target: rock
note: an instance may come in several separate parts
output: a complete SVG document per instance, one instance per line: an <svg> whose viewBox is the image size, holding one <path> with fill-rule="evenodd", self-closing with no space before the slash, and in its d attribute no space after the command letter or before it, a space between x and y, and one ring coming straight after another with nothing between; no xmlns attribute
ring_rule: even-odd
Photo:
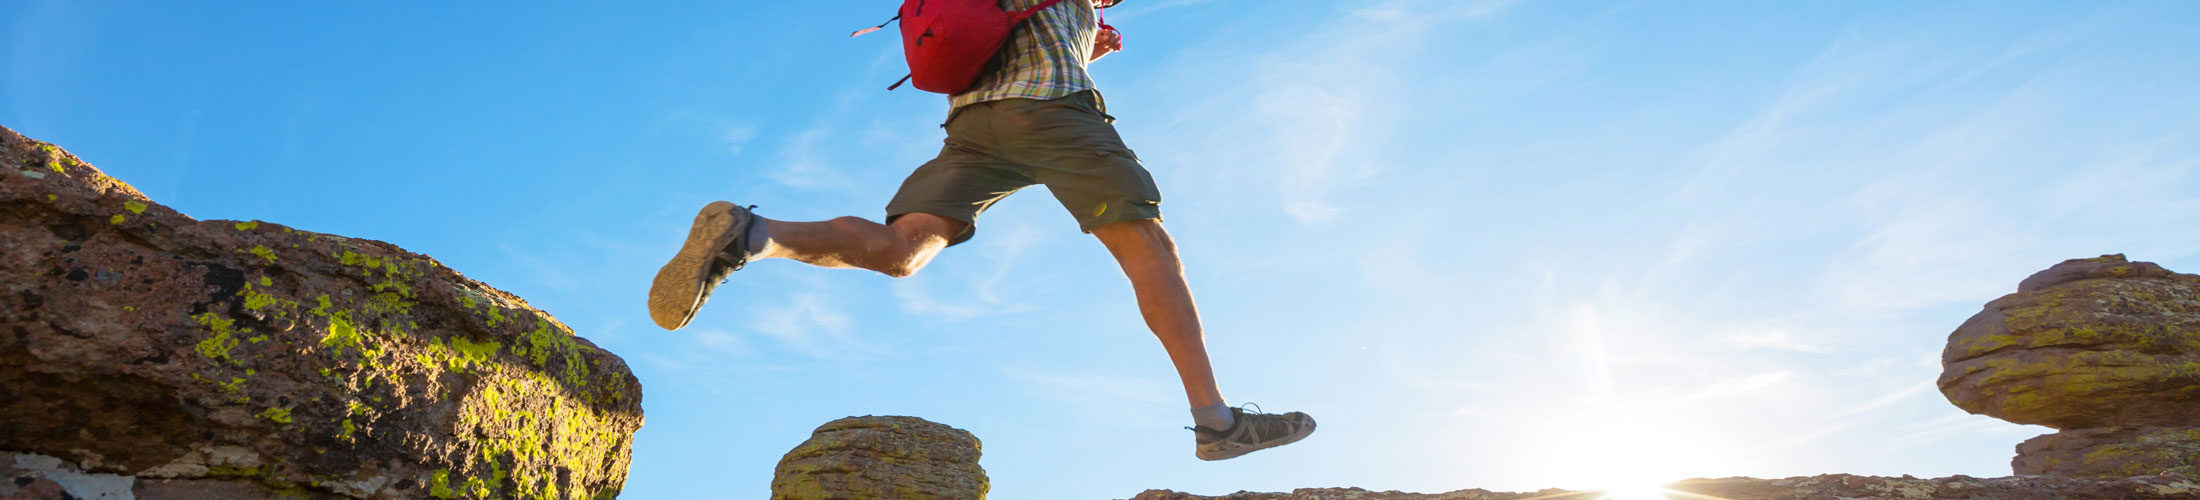
<svg viewBox="0 0 2200 500"><path fill-rule="evenodd" d="M1965 410L2018 423L2068 429L2119 426L2200 426L2200 276L2172 273L2150 263L2128 263L2121 254L2067 261L2025 279L2018 292L1995 300L1953 332L1943 356L1944 370L1938 385L1949 400Z"/></svg>
<svg viewBox="0 0 2200 500"><path fill-rule="evenodd" d="M268 222L197 221L162 205L64 151L0 127L0 320L0 466L13 466L70 489L93 477L157 498L609 498L617 495L627 473L632 435L642 423L639 384L621 359L572 334L569 328L523 301L388 243L303 231Z"/></svg>
<svg viewBox="0 0 2200 500"><path fill-rule="evenodd" d="M977 437L966 431L914 417L894 416L845 417L825 424L814 431L812 437L786 454L776 467L771 498L775 500L879 499L933 499L964 500L984 498L990 486L980 462L981 445Z"/></svg>
<svg viewBox="0 0 2200 500"><path fill-rule="evenodd" d="M0 483L0 500L63 500L71 498L60 484L44 477L31 475L11 476L6 483Z"/></svg>
<svg viewBox="0 0 2200 500"><path fill-rule="evenodd" d="M2018 423L2050 426L2065 431L2036 438L2021 445L2013 465L2017 473L2093 477L2120 477L2167 472L2200 474L2200 421L2200 276L2174 273L2149 262L2130 263L2120 254L2066 261L2023 280L2016 293L1996 299L1953 332L1943 356L1944 370L1937 384L1949 400L1965 410Z"/></svg>
<svg viewBox="0 0 2200 500"><path fill-rule="evenodd" d="M2020 444L2012 466L2016 474L2091 477L2124 477L2172 472L2191 476L2200 471L2193 460L2200 457L2200 427L2131 427L2081 429L2065 431L2035 437Z"/></svg>
<svg viewBox="0 0 2200 500"><path fill-rule="evenodd" d="M1718 498L1730 500L1852 499L1986 499L2009 500L2200 498L2200 487L2182 476L2170 475L2107 480L2036 476L1993 478L1952 477L1933 479L1872 477L1839 474L1779 479L1731 478L1721 479L1693 479L1664 486L1672 492L1667 498ZM1220 496L1202 496L1163 490L1147 490L1130 500L1597 500L1610 497L1605 492L1552 490L1527 493L1505 493L1476 489L1437 494L1406 493L1394 491L1374 492L1357 488L1305 488L1286 493L1264 493L1242 492Z"/></svg>

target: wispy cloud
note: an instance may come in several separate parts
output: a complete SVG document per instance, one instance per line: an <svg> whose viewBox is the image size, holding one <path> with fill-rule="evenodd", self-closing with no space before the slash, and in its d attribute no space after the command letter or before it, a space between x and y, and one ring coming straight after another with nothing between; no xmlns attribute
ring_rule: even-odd
<svg viewBox="0 0 2200 500"><path fill-rule="evenodd" d="M878 350L848 333L855 321L852 315L840 308L841 301L834 300L825 293L814 291L788 293L783 300L760 304L750 308L752 320L746 323L752 330L772 338L787 348L818 358L859 358L874 354Z"/></svg>
<svg viewBox="0 0 2200 500"><path fill-rule="evenodd" d="M1110 426L1139 427L1149 428L1174 424L1177 420L1164 420L1152 418L1151 408L1181 406L1181 388L1172 382L1152 379L1120 376L1065 374L1056 369L1040 370L1018 367L1003 367L1000 373L1036 394L1067 406L1083 419Z"/></svg>
<svg viewBox="0 0 2200 500"><path fill-rule="evenodd" d="M766 177L792 188L813 190L850 187L851 183L842 171L834 167L825 150L832 146L835 130L823 125L810 128L791 136L782 144L779 155L779 166L764 173Z"/></svg>
<svg viewBox="0 0 2200 500"><path fill-rule="evenodd" d="M752 350L741 336L727 331L719 330L697 330L690 333L696 343L707 349L729 356L738 357L750 354Z"/></svg>
<svg viewBox="0 0 2200 500"><path fill-rule="evenodd" d="M727 126L721 137L731 154L740 155L748 144L756 137L760 128L752 124L735 124Z"/></svg>
<svg viewBox="0 0 2200 500"><path fill-rule="evenodd" d="M547 288L560 291L571 291L579 287L580 281L574 274L573 270L577 267L573 263L583 260L569 255L557 256L546 256L535 250L528 250L522 246L509 243L498 243L498 247L510 263L526 270L525 275Z"/></svg>
<svg viewBox="0 0 2200 500"><path fill-rule="evenodd" d="M909 314L949 321L962 321L1027 309L1031 307L1021 300L1039 291L1031 288L1030 269L1025 269L1026 254L1044 238L1039 228L1026 224L994 224L988 226L985 243L971 246L981 255L973 261L984 264L978 269L962 269L952 275L939 272L925 272L911 278L894 281L890 286L902 311ZM1012 279L1022 287L1006 293L1001 288ZM973 251L959 246L957 251Z"/></svg>
<svg viewBox="0 0 2200 500"><path fill-rule="evenodd" d="M1340 22L1318 28L1276 50L1252 56L1220 73L1232 76L1214 83L1224 88L1206 93L1213 98L1184 107L1169 120L1173 124L1200 123L1202 128L1230 131L1225 153L1216 156L1217 161L1246 171L1238 179L1273 179L1275 209L1299 223L1331 222L1352 212L1353 206L1338 195L1389 169L1381 162L1392 126L1406 113L1418 112L1395 98L1410 80L1402 75L1424 68L1429 33L1452 23L1495 16L1513 3L1504 1L1442 2L1396 0L1345 10ZM1219 74L1204 65L1196 70L1205 75Z"/></svg>
<svg viewBox="0 0 2200 500"><path fill-rule="evenodd" d="M1796 337L1792 331L1781 329L1763 329L1731 334L1720 339L1730 345L1744 348L1781 350L1811 353L1830 353L1831 348L1814 343L1806 342Z"/></svg>

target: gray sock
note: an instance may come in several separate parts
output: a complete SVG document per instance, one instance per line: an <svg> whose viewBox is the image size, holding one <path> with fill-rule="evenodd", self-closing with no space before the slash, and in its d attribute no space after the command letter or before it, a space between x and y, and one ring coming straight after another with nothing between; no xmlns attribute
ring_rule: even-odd
<svg viewBox="0 0 2200 500"><path fill-rule="evenodd" d="M772 242L767 227L762 218L754 218L748 229L746 236L746 246L745 250L747 257L752 259L764 252L771 246Z"/></svg>
<svg viewBox="0 0 2200 500"><path fill-rule="evenodd" d="M1224 403L1218 403L1203 407L1191 408L1191 412L1197 426L1213 431L1225 431L1234 427L1234 416L1230 408Z"/></svg>

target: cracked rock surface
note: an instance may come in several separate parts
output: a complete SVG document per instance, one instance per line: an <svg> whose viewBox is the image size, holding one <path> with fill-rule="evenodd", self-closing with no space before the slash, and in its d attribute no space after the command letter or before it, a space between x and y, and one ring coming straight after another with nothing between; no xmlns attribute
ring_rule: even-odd
<svg viewBox="0 0 2200 500"><path fill-rule="evenodd" d="M2043 425L2061 430L2020 444L2013 466L2016 473L2111 478L2165 473L2200 474L2200 276L2172 272L2150 262L2130 262L2122 254L2064 261L2021 281L2016 292L1992 301L1950 335L1938 384L1946 398L1966 411L2024 424Z"/></svg>
<svg viewBox="0 0 2200 500"><path fill-rule="evenodd" d="M382 242L311 232L262 221L198 221L162 205L61 149L0 127L0 388L0 494L0 498L59 490L80 498L611 498L626 478L632 436L642 423L640 385L624 363L519 298L472 280L430 258Z"/></svg>
<svg viewBox="0 0 2200 500"><path fill-rule="evenodd" d="M772 482L772 500L873 499L905 499L975 500L984 498L990 486L979 462L981 445L977 437L966 431L911 416L866 416L839 419L820 426L810 438L786 454L777 468Z"/></svg>

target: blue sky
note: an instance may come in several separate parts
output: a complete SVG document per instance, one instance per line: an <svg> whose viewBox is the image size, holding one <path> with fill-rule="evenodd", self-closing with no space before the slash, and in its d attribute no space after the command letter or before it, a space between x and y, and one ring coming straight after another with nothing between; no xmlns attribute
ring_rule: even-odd
<svg viewBox="0 0 2200 500"><path fill-rule="evenodd" d="M895 185L937 150L944 98L883 88L904 73L892 37L844 37L891 14L893 2L446 3L398 5L322 2L28 2L0 21L0 124L67 148L163 202L200 219L255 219L399 244L527 299L628 360L647 389L627 498L762 496L776 460L822 422L847 415L912 414L976 432L997 498L1124 498L1150 487L1214 494L1330 485L1423 491L1591 486L1623 476L2006 475L2014 443L2047 430L1963 414L1931 388L1947 332L2026 275L2063 259L2119 252L2186 272L2200 265L2200 29L2200 4L2189 2L1744 2L1132 0L1110 13L1129 48L1093 67L1121 131L1161 183L1168 225L1183 248L1226 396L1320 417L1323 430L1303 443L1218 464L1195 460L1180 388L1106 253L1039 189L1011 197L981 219L979 235L910 280L766 261L739 273L689 329L666 333L648 322L643 303L648 280L703 202L733 199L774 218L878 217Z"/></svg>

